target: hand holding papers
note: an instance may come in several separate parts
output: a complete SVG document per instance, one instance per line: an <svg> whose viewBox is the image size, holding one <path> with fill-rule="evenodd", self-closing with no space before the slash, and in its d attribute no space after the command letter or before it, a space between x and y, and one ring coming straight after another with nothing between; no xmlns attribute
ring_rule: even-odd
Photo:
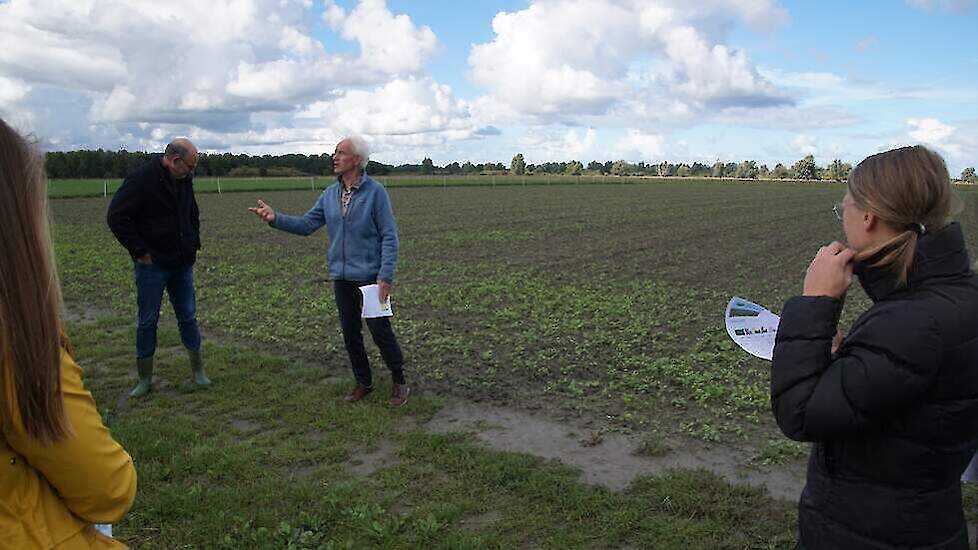
<svg viewBox="0 0 978 550"><path fill-rule="evenodd" d="M725 316L726 327L728 334L733 341L750 354L769 361L772 359L775 340L780 318L762 306L738 297L733 297L727 305Z"/></svg>
<svg viewBox="0 0 978 550"><path fill-rule="evenodd" d="M379 299L379 288L377 284L372 284L359 287L363 297L361 318L366 318L389 317L393 315L390 296L388 295L384 303L381 303Z"/></svg>

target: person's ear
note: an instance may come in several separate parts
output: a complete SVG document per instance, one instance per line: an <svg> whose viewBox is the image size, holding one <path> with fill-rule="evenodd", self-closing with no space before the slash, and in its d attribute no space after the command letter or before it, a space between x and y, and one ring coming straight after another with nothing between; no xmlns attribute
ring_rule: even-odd
<svg viewBox="0 0 978 550"><path fill-rule="evenodd" d="M875 214L867 211L863 213L862 224L865 231L870 232L874 230L878 225L880 221L879 217Z"/></svg>

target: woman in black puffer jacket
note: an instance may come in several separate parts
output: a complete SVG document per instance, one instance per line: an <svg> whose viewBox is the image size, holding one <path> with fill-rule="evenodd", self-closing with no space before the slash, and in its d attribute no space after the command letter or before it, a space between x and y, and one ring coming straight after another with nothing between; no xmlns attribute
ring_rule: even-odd
<svg viewBox="0 0 978 550"><path fill-rule="evenodd" d="M959 224L950 222L953 199L947 168L939 155L917 145L869 156L852 171L845 197L835 210L842 222L847 244L835 242L819 250L806 274L803 294L785 303L774 352L771 395L774 414L782 431L791 439L813 442L806 483L799 502L799 549L872 549L897 548L968 549L959 478L978 448L978 277L972 271ZM874 304L855 321L844 341L836 333L843 297L855 274Z"/></svg>

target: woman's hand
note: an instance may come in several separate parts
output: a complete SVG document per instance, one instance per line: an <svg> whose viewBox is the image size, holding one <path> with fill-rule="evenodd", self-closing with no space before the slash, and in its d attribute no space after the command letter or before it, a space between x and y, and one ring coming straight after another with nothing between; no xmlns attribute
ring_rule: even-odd
<svg viewBox="0 0 978 550"><path fill-rule="evenodd" d="M819 250L809 266L805 276L803 295L808 296L827 296L835 298L841 298L851 284L853 268L852 260L855 251L838 242L833 242Z"/></svg>
<svg viewBox="0 0 978 550"><path fill-rule="evenodd" d="M841 346L844 340L844 334L841 329L837 329L836 335L833 338L831 348L831 354L836 354Z"/></svg>

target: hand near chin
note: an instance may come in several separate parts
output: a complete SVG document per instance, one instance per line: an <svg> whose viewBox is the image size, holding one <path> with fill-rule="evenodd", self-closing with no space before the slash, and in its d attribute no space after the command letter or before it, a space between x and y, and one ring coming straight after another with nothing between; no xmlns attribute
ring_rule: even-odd
<svg viewBox="0 0 978 550"><path fill-rule="evenodd" d="M803 294L807 296L826 296L836 298L841 298L852 283L853 273L853 265L852 261L855 251L838 242L834 242L821 248L813 259L806 272Z"/></svg>

